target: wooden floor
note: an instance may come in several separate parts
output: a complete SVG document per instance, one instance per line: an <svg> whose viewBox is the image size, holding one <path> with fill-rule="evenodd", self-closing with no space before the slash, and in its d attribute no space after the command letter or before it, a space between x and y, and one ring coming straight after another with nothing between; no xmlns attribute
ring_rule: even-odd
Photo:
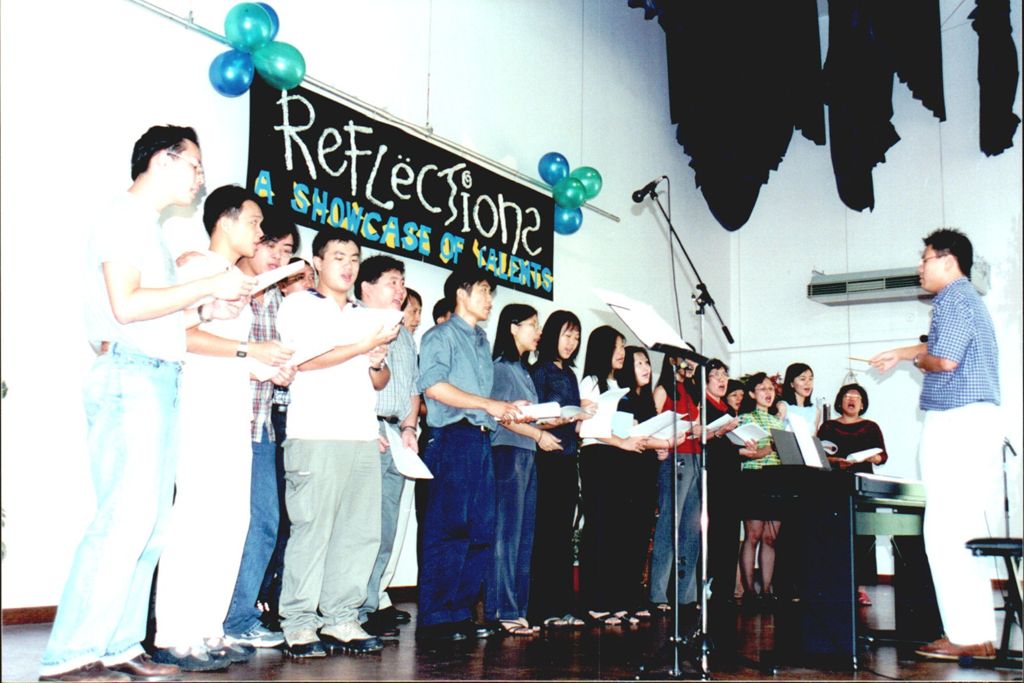
<svg viewBox="0 0 1024 683"><path fill-rule="evenodd" d="M666 670L671 658L653 656L665 645L672 621L658 617L634 627L591 627L571 631L562 630L531 638L513 637L459 643L435 650L415 644L415 603L398 603L413 614L413 623L403 627L399 641L388 641L382 654L359 657L344 656L299 663L285 659L279 650L261 650L249 663L232 665L228 671L205 676L209 680L311 680L354 681L387 680L633 680L642 666L657 672ZM774 671L767 667L774 644L774 617L767 615L739 616L737 624L739 636L738 656L733 664L713 664L710 676L716 680L946 680L1003 681L1022 680L1021 669L964 668L955 663L924 662L889 645L860 653L857 671L802 668L801 662L780 663ZM4 627L2 649L2 681L37 680L38 665L50 628L49 624ZM881 629L892 627L892 589L886 585L869 589L876 606L860 610L860 618L868 627ZM695 671L691 664L683 661L682 670L693 678ZM1014 633L1013 647L1021 649L1020 631ZM204 680L203 675L189 675L183 680Z"/></svg>

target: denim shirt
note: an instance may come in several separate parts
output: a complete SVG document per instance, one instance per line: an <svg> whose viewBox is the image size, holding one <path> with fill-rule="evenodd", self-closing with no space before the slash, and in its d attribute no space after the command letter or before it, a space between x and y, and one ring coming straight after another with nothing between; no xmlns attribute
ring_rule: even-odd
<svg viewBox="0 0 1024 683"><path fill-rule="evenodd" d="M556 401L563 406L579 406L581 401L578 381L573 371L567 368L561 368L549 361L532 366L530 373L536 389L538 403ZM561 452L552 451L546 453L556 455L560 454L572 456L576 454L579 441L575 422L550 429L551 434L560 439L562 446Z"/></svg>
<svg viewBox="0 0 1024 683"><path fill-rule="evenodd" d="M449 383L464 392L482 397L490 397L493 384L493 368L489 344L485 331L477 325L472 327L457 315L453 315L449 320L428 330L422 338L420 354L420 373L418 389L425 394L428 388L440 382ZM427 408L427 422L430 427L441 427L467 419L470 423L494 430L497 426L497 421L483 410L455 408L425 396Z"/></svg>
<svg viewBox="0 0 1024 683"><path fill-rule="evenodd" d="M538 402L535 387L527 370L520 362L496 359L493 361L494 373L494 384L492 389L491 398L510 402L518 400L526 400L533 404ZM535 451L537 445L533 438L515 433L500 425L497 430L491 436L492 446L511 446L525 450Z"/></svg>

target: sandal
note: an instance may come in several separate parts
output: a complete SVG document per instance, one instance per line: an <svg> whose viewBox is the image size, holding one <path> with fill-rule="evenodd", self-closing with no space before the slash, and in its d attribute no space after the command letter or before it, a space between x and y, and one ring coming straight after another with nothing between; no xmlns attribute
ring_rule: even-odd
<svg viewBox="0 0 1024 683"><path fill-rule="evenodd" d="M635 625L639 623L640 619L635 615L631 614L626 610L622 610L615 613L611 616L618 618L620 621L620 623L627 623L631 625Z"/></svg>
<svg viewBox="0 0 1024 683"><path fill-rule="evenodd" d="M498 621L506 635L517 636L532 636L537 632L531 627L525 619L517 619L515 620L504 620Z"/></svg>
<svg viewBox="0 0 1024 683"><path fill-rule="evenodd" d="M659 603L655 605L655 610L661 614L666 615L671 612L672 608L670 604L666 603Z"/></svg>
<svg viewBox="0 0 1024 683"><path fill-rule="evenodd" d="M575 616L570 613L566 613L561 619L566 622L566 626L576 628L582 627L586 625L585 621Z"/></svg>
<svg viewBox="0 0 1024 683"><path fill-rule="evenodd" d="M588 611L588 614L595 624L605 626L618 626L622 624L622 620L619 616L606 612L602 612Z"/></svg>
<svg viewBox="0 0 1024 683"><path fill-rule="evenodd" d="M544 629L556 628L564 628L569 626L569 622L563 617L550 617L541 622Z"/></svg>

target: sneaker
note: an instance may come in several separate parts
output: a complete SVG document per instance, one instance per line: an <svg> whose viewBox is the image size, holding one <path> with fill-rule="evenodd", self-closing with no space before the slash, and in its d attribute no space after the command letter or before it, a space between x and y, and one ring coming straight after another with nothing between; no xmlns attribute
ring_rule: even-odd
<svg viewBox="0 0 1024 683"><path fill-rule="evenodd" d="M286 643L285 655L294 659L305 659L326 657L326 653L321 642L316 633L313 629L307 628L285 635Z"/></svg>
<svg viewBox="0 0 1024 683"><path fill-rule="evenodd" d="M320 634L320 639L326 652L331 655L339 652L351 654L363 654L382 651L384 642L378 637L372 636L365 631L357 621L351 621L322 628Z"/></svg>
<svg viewBox="0 0 1024 683"><path fill-rule="evenodd" d="M253 646L243 643L233 643L225 638L218 637L206 639L205 643L210 657L214 659L223 658L232 663L246 662L254 655L256 650Z"/></svg>
<svg viewBox="0 0 1024 683"><path fill-rule="evenodd" d="M217 671L226 669L231 663L229 659L211 657L205 646L197 646L182 648L159 648L152 655L153 662L178 666L182 672L196 672Z"/></svg>
<svg viewBox="0 0 1024 683"><path fill-rule="evenodd" d="M272 631L266 627L262 623L258 623L244 632L237 635L232 635L226 636L226 640L233 644L245 644L257 648L272 648L282 644L285 640L283 633L278 631Z"/></svg>

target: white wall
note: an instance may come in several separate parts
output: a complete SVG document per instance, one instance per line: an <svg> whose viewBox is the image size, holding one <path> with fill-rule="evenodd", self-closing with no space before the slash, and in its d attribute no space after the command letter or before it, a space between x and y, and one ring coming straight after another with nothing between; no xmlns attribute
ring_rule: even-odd
<svg viewBox="0 0 1024 683"><path fill-rule="evenodd" d="M806 301L803 288L813 267L832 272L913 264L920 248L919 237L943 221L964 227L993 266L993 290L987 297L1000 333L1007 429L1021 450L1021 283L1020 142L1001 157L986 160L976 149L975 41L968 25L944 33L948 120L941 128L897 85L896 124L903 139L875 175L878 209L864 216L844 210L835 194L827 150L795 136L788 156L765 189L749 224L736 234L726 233L708 213L668 119L663 31L618 0L382 0L378 2L277 0L282 39L300 48L311 76L531 175L541 154L553 150L602 172L606 185L596 204L623 219L618 223L586 210L581 232L556 239L556 297L554 303L502 290L496 304L527 300L545 315L559 306L577 311L587 331L612 320L589 291L596 285L649 301L674 321L666 230L651 204L633 205L630 192L662 173L671 176L675 225L737 339L730 355L710 314L704 351L730 360L735 374L758 369L783 370L789 360L808 360L818 373L820 391L831 395L842 379L847 355L862 355L926 331L927 307L904 303L836 310ZM207 81L208 64L224 47L129 2L77 3L38 0L0 3L0 117L0 243L0 371L11 390L1 409L2 503L7 514L2 584L3 608L56 604L72 554L94 506L85 454L80 389L92 356L85 339L76 284L86 235L111 197L129 185L128 162L133 142L149 124L192 124L199 131L210 188L245 179L248 99L217 96ZM873 417L881 423L894 456L889 472L912 473L917 436L916 386L910 372L900 371L880 384L867 377ZM220 33L232 0L161 0L161 6ZM411 262L406 277L430 306L440 295L444 272ZM198 215L168 220L168 240L182 248L202 238ZM692 280L682 264L679 270L684 336L695 339L698 325L687 306ZM1015 38L1020 47L1020 0L1014 0ZM965 22L966 6L946 26ZM398 584L411 573L405 558ZM957 3L943 0L944 17Z"/></svg>
<svg viewBox="0 0 1024 683"><path fill-rule="evenodd" d="M209 188L245 179L248 101L217 96L207 81L208 62L225 47L129 2L71 3L52 1L2 3L2 124L0 128L2 323L2 374L11 391L2 404L2 501L6 514L2 607L56 604L76 544L95 505L89 484L80 389L92 356L85 340L76 283L87 232L111 197L128 186L131 145L150 124L169 123L195 125L202 144ZM634 207L630 192L661 173L676 177L675 215L704 211L678 188L692 182L668 121L663 31L621 2L544 1L392 0L379 2L279 0L273 4L281 20L280 37L303 52L309 75L457 142L535 177L538 157L553 149L565 154L573 166L592 165L602 172L606 185L596 204L623 219L619 224L587 210L580 233L556 239L554 303L502 290L496 304L527 300L545 315L559 306L577 311L587 331L610 319L589 290L598 285L651 301L668 317L672 315L665 231L649 207ZM702 232L687 228L688 247L695 258L709 260L705 275L727 306L729 235L705 221ZM232 0L159 0L162 7L220 33ZM440 296L444 271L410 262L407 277L429 306ZM203 242L198 214L167 220L168 239L177 249ZM397 583L408 583L415 574L413 553L406 551Z"/></svg>

